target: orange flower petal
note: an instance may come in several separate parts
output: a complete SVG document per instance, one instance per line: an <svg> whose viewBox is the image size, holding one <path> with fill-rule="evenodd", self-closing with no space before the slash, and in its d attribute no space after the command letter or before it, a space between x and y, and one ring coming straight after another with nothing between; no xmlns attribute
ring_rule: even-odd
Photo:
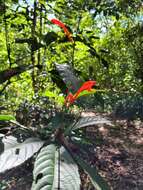
<svg viewBox="0 0 143 190"><path fill-rule="evenodd" d="M93 86L96 84L96 81L87 81L84 83L83 84L76 93L75 92L74 98L77 98L80 93L85 90L91 91Z"/></svg>
<svg viewBox="0 0 143 190"><path fill-rule="evenodd" d="M51 19L51 21L52 23L57 25L61 27L61 29L62 27L65 33L71 42L72 41L73 41L72 35L67 28L64 23L63 23L57 19Z"/></svg>
<svg viewBox="0 0 143 190"><path fill-rule="evenodd" d="M74 95L71 93L68 94L65 100L65 103L67 107L71 104L77 99L79 94L83 91L86 90L91 91L93 86L96 84L96 81L88 81L84 83L83 84L79 89Z"/></svg>

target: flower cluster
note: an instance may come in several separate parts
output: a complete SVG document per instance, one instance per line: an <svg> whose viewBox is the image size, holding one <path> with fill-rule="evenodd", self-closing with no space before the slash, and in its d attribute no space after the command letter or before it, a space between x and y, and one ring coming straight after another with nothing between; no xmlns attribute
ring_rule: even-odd
<svg viewBox="0 0 143 190"><path fill-rule="evenodd" d="M80 93L86 90L88 91L92 91L93 89L92 88L96 83L96 81L87 81L84 83L83 84L74 95L71 93L68 94L65 100L65 104L67 107L74 103L75 100L79 97Z"/></svg>

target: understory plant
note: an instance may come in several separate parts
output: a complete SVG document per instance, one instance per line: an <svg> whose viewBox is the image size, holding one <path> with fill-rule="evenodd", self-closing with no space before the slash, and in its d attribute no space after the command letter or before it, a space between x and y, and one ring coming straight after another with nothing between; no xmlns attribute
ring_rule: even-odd
<svg viewBox="0 0 143 190"><path fill-rule="evenodd" d="M91 167L85 158L93 155L86 155L89 154L88 148L92 146L92 141L86 137L86 133L85 128L92 126L97 127L95 126L103 124L107 125L111 125L111 121L102 116L81 116L79 107L76 108L72 105L82 96L86 94L91 94L95 92L93 86L97 83L94 81L87 81L81 85L78 89L74 89L73 91L69 90L65 99L64 105L61 108L49 103L48 108L41 110L41 108L35 108L40 111L41 111L39 115L34 112L33 116L35 124L30 124L34 121L31 117L30 123L25 124L17 118L17 121L13 116L1 115L0 118L1 122L0 129L0 173L6 172L7 170L22 164L29 158L33 156L35 158L33 174L33 181L31 190L54 190L58 189L65 190L78 190L82 188L81 183L80 172L81 170L88 174L93 186L97 190L106 190L110 189L108 185L102 177L98 173L95 167ZM30 116L29 112L31 108L27 106L25 106L27 114ZM5 121L13 123L5 127ZM38 119L40 119L41 123L37 123ZM81 102L82 104L84 102L82 98ZM25 116L22 118L27 120Z"/></svg>
<svg viewBox="0 0 143 190"><path fill-rule="evenodd" d="M9 117L11 122L16 125L7 127L1 127L0 132L0 172L6 172L6 170L10 169L17 166L21 164L34 155L36 159L34 165L32 190L39 190L44 189L48 190L57 189L62 189L69 190L80 189L81 183L79 171L78 167L81 168L88 174L95 189L109 189L109 187L103 179L97 172L96 168L92 168L83 158L88 148L93 143L86 139L84 132L84 128L94 125L95 126L101 124L111 124L110 121L105 118L97 117L80 117L76 115L70 110L61 110L54 110L49 114L49 118L45 120L48 121L47 126L43 128L40 126L35 129L34 127L27 127L22 125L15 120L11 120L11 117ZM3 133L4 129L8 131L6 134Z"/></svg>

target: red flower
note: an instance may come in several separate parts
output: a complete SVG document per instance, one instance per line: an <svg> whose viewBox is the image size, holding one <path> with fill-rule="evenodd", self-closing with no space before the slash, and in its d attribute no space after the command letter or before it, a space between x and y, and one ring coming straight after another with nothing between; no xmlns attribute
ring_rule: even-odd
<svg viewBox="0 0 143 190"><path fill-rule="evenodd" d="M51 19L51 21L52 23L57 25L64 29L65 28L66 28L65 24L60 21L56 19Z"/></svg>
<svg viewBox="0 0 143 190"><path fill-rule="evenodd" d="M63 29L69 40L73 42L72 34L71 34L65 25L65 24L60 21L56 19L51 19L51 21L52 23L57 25L61 27Z"/></svg>
<svg viewBox="0 0 143 190"><path fill-rule="evenodd" d="M77 98L80 93L81 92L85 90L90 91L92 90L92 88L96 83L96 81L88 81L84 83L75 94L74 97L75 98Z"/></svg>
<svg viewBox="0 0 143 190"><path fill-rule="evenodd" d="M71 93L69 93L65 100L65 105L68 106L74 102L78 97L81 92L85 90L90 91L92 90L92 88L96 83L96 81L88 81L84 83L83 84L79 89L74 95Z"/></svg>
<svg viewBox="0 0 143 190"><path fill-rule="evenodd" d="M65 100L65 104L67 107L71 104L76 100L73 95L72 93L69 93L66 98Z"/></svg>

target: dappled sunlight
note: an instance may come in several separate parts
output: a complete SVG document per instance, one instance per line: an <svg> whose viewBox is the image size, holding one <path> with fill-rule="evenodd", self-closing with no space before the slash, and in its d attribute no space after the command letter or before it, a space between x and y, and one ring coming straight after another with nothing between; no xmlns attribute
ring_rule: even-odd
<svg viewBox="0 0 143 190"><path fill-rule="evenodd" d="M143 190L143 5L142 0L57 0L0 0L0 190L96 190Z"/></svg>

